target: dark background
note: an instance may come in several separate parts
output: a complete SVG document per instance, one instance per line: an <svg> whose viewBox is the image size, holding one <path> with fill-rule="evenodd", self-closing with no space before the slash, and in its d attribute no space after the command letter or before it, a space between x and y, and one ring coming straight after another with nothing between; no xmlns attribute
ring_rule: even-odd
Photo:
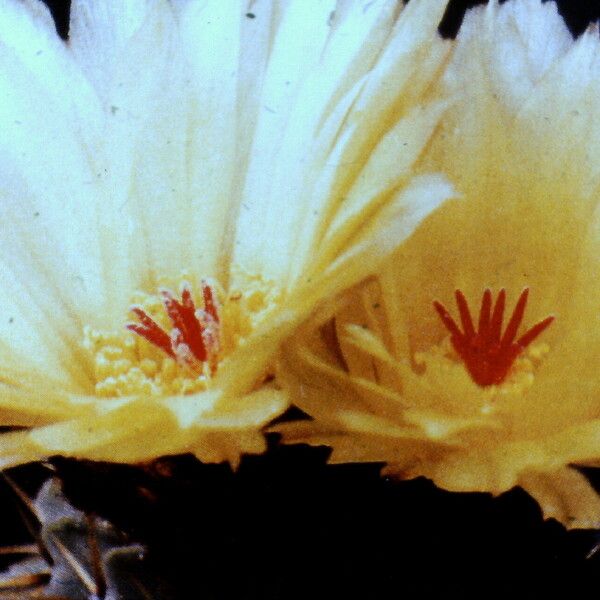
<svg viewBox="0 0 600 600"><path fill-rule="evenodd" d="M545 598L552 593L575 599L598 595L600 588L600 552L587 560L586 556L600 536L594 532L566 532L556 521L543 522L538 505L518 488L494 499L484 494L454 494L441 491L424 479L398 483L379 477L379 465L326 466L327 448L280 448L272 437L267 455L245 458L237 474L223 465L203 465L189 457L166 459L148 469L54 460L54 467L64 479L66 492L74 504L111 519L129 535L149 546L148 563L157 575L170 583L173 595L182 598L282 599L327 598L457 598L511 596L518 598ZM0 508L3 512L1 538L6 544L28 539L10 490L6 485L0 488ZM575 35L600 16L600 0L559 1L560 10ZM440 31L446 36L454 35L466 8L479 2L451 2ZM32 465L11 473L31 495L47 470ZM67 36L68 2L48 0L61 35Z"/></svg>

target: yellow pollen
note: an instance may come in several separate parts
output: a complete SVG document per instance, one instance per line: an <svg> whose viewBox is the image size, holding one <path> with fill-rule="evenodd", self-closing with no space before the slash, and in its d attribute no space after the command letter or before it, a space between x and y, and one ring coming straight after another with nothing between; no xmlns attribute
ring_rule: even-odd
<svg viewBox="0 0 600 600"><path fill-rule="evenodd" d="M144 338L124 328L116 333L96 330L88 326L84 328L83 348L93 356L96 395L103 397L117 397L133 395L165 396L190 394L203 391L210 387L214 371L207 361L200 372L180 363ZM216 287L219 304L219 321L216 363L220 363L237 348L272 307L276 300L271 286L256 278L248 279L243 291L235 290L226 295ZM172 326L159 295L137 292L132 299L134 305L140 308L168 333ZM182 286L189 285L190 277L182 277Z"/></svg>
<svg viewBox="0 0 600 600"><path fill-rule="evenodd" d="M527 347L514 361L504 381L500 384L488 386L484 388L477 386L486 402L497 401L506 396L524 396L534 383L536 372L550 350L548 343L540 343ZM461 382L460 388L471 383L468 373L452 345L450 337L446 337L439 345L432 346L427 352L417 352L414 357L416 365L425 368L423 375L429 379L434 378L438 381L446 381L449 385L451 381Z"/></svg>

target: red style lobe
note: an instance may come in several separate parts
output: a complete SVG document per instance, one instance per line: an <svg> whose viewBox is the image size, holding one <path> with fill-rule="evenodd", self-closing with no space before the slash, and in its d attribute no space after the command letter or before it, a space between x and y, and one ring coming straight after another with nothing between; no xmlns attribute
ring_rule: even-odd
<svg viewBox="0 0 600 600"><path fill-rule="evenodd" d="M142 337L179 363L199 371L202 371L202 363L209 362L214 373L215 355L218 351L218 338L217 334L219 319L218 307L215 292L209 284L203 281L202 286L204 309L197 309L188 286L184 284L180 301L170 290L162 289L160 293L165 310L171 322L172 327L168 333L158 324L138 305L131 308L132 313L138 317L139 322L126 324L127 329Z"/></svg>
<svg viewBox="0 0 600 600"><path fill-rule="evenodd" d="M525 288L519 298L503 335L502 330L506 299L505 289L501 289L492 310L492 292L487 288L483 294L476 331L466 299L461 290L456 290L455 294L462 330L457 324L448 311L440 302L434 300L433 305L444 325L451 335L451 340L453 347L464 363L473 380L480 386L496 385L503 382L518 355L554 321L554 317L550 316L536 324L515 340L519 328L523 319L530 289Z"/></svg>

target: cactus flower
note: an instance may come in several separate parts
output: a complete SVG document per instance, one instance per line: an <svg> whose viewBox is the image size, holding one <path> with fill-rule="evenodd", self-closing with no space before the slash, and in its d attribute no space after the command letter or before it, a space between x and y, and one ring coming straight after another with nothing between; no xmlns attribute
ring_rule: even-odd
<svg viewBox="0 0 600 600"><path fill-rule="evenodd" d="M453 193L446 179L429 171L414 178L413 169L448 103L430 90L447 56L448 45L437 36L436 26L445 8L444 0L417 0L404 9L394 1L343 3L197 0L72 0L68 43L57 37L50 14L40 2L7 0L0 5L0 214L4 225L0 237L0 425L10 429L0 436L0 462L4 467L57 455L120 462L144 461L163 455L190 452L205 461L237 463L242 452L262 452L266 446L260 428L286 408L289 400L273 378L273 360L282 339L325 300L363 279L435 208Z"/></svg>
<svg viewBox="0 0 600 600"><path fill-rule="evenodd" d="M574 41L551 1L511 0L501 5L494 1L467 14L442 83L446 93L458 95L431 142L420 167L444 171L464 198L440 207L372 280L355 292L329 325L288 344L283 370L296 403L314 419L281 426L287 441L331 445L333 462L382 461L387 474L402 477L426 476L446 490L500 493L520 485L538 501L547 517L554 517L569 527L599 527L600 498L576 466L600 466L600 156L600 44L594 28Z"/></svg>

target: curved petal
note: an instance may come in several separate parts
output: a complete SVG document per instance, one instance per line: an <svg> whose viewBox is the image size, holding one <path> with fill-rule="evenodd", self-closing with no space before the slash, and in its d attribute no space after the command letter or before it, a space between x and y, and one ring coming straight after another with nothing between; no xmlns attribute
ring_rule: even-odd
<svg viewBox="0 0 600 600"><path fill-rule="evenodd" d="M227 460L236 466L243 452L263 452L265 442L259 430L262 425L279 414L287 404L281 393L265 390L236 401L242 405L231 410L214 406L214 399L209 398L203 409L203 414L194 415L193 421L182 423L181 405L186 401L194 403L194 396L183 398L174 405L168 400L163 402L146 398L121 399L113 402L96 402L94 413L84 414L84 405L79 416L74 410L70 418L57 423L0 436L0 464L5 467L43 459L56 454L94 460L134 463L147 461L159 456L193 452L204 462L222 462Z"/></svg>
<svg viewBox="0 0 600 600"><path fill-rule="evenodd" d="M289 68L281 75L279 63L290 60L288 47L279 55L277 41L264 86L264 104L269 110L260 116L244 197L236 239L235 262L247 270L261 272L269 279L288 280L287 289L292 289L309 264L314 246L320 244L350 185L359 178L367 158L380 139L420 98L412 95L419 86L410 78L417 70L414 64L425 65L428 58L439 67L445 52L445 45L435 36L435 14L442 12L445 2L427 0L415 8L409 7L397 17L390 2L375 2L340 13L340 20L328 35L329 6L325 2L317 12L311 8L305 17L292 7L289 12L290 26L311 28L310 54L301 61L304 71L290 78ZM433 77L434 69L423 68L422 78ZM285 20L280 35L285 35ZM377 28L377 37L369 35Z"/></svg>
<svg viewBox="0 0 600 600"><path fill-rule="evenodd" d="M120 69L119 64L132 58L127 56L131 41L144 26L152 9L164 9L166 3L162 0L115 0L72 0L70 13L69 36L69 45L75 58L87 76L94 84L100 96L106 101L114 83L114 79Z"/></svg>
<svg viewBox="0 0 600 600"><path fill-rule="evenodd" d="M519 479L519 485L538 501L546 518L554 518L569 528L597 529L600 525L600 498L589 482L583 475L572 468L566 467L550 473L544 473L532 472L523 474Z"/></svg>

